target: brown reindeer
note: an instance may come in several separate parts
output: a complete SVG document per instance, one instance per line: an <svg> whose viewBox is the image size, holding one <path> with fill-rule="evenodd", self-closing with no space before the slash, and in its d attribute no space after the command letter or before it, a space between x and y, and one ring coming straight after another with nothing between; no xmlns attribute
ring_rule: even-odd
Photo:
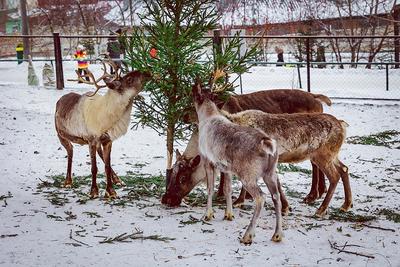
<svg viewBox="0 0 400 267"><path fill-rule="evenodd" d="M225 194L227 206L225 213L225 219L232 220L231 175L234 174L238 176L246 190L251 194L255 201L255 209L249 225L244 235L240 241L245 244L251 244L254 236L256 223L265 201L265 195L257 184L257 179L262 178L270 191L275 208L276 220L276 225L274 234L271 239L276 242L282 241L282 222L280 192L280 187L276 170L278 157L276 142L260 130L249 127L244 127L230 122L226 117L222 116L218 108L211 100L212 95L201 89L201 85L197 84L193 87L193 98L199 122L199 151L203 161L206 171L208 195L207 210L204 219L209 221L213 216L212 201L215 177L217 169L226 173L225 190Z"/></svg>
<svg viewBox="0 0 400 267"><path fill-rule="evenodd" d="M130 120L130 115L134 98L142 89L144 84L150 77L149 73L144 73L137 71L133 71L128 73L122 77L118 74L117 65L109 61L105 61L117 70L116 74L111 75L106 72L106 67L103 61L104 73L100 78L96 79L90 71L85 75L78 78L83 82L95 85L97 89L94 93L81 95L74 93L70 93L63 96L59 99L56 105L55 118L55 123L57 134L61 143L66 149L68 156L68 162L66 178L64 185L66 187L71 187L72 183L71 171L72 167L73 149L72 143L76 143L82 145L89 145L89 149L91 160L91 164L92 182L90 194L91 198L96 198L99 194L98 187L96 181L97 172L96 151L104 162L107 181L105 197L115 198L117 195L111 183L122 183L111 167L110 156L113 141L126 133ZM106 94L102 96L97 94L98 90L106 86L109 89ZM99 85L100 80L104 80L105 85ZM84 77L90 77L90 82L85 81Z"/></svg>
<svg viewBox="0 0 400 267"><path fill-rule="evenodd" d="M276 89L278 90L267 90L247 94L231 96L226 103L217 103L218 106L230 113L236 113L244 110L255 109L274 114L283 113L320 113L323 111L322 102L331 105L329 98L323 95L309 93L299 90ZM186 195L201 181L205 179L205 170L199 165L200 159L198 149L198 133L194 131L186 149L182 155L176 150L176 161L173 167L167 183L167 189L162 199L162 203L171 206L178 206ZM326 191L324 175L316 166L312 164L312 184L310 192L303 200L307 203L311 203L322 196ZM223 194L224 175L222 172L220 187L219 185L218 196ZM241 194L234 204L236 206L244 202L245 194ZM192 116L190 121L197 121L196 117Z"/></svg>
<svg viewBox="0 0 400 267"><path fill-rule="evenodd" d="M327 193L323 202L316 212L316 216L324 216L339 180L342 180L344 187L345 201L340 210L347 211L352 207L352 196L348 172L348 168L339 160L338 155L346 136L346 131L347 123L339 120L333 116L328 114L270 114L255 110L249 110L234 114L222 112L228 120L236 124L243 126L253 127L261 130L269 136L277 141L278 147L279 161L284 162L300 162L308 159L321 170L322 170L329 180L330 184Z"/></svg>

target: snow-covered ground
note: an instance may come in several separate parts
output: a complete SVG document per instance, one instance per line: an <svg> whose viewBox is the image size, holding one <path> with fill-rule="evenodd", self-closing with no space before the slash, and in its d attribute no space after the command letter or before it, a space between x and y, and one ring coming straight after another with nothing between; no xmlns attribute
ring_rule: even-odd
<svg viewBox="0 0 400 267"><path fill-rule="evenodd" d="M378 216L375 220L363 224L327 218L323 220L312 218L317 206L308 206L300 202L310 188L311 178L300 172L284 172L281 178L289 196L292 212L284 218L284 241L277 244L270 241L274 227L274 215L270 209L264 210L258 222L254 243L250 246L242 246L238 241L249 221L253 210L234 210L235 218L233 222L223 221L223 207L215 206L216 216L210 225L201 223L185 224L192 217L200 219L205 211L204 207L183 206L177 209L165 209L156 198L145 198L137 203L123 207L108 204L98 199L79 204L71 196L70 191L65 190L66 200L63 206L51 204L45 196L47 188L37 191L37 185L51 176L66 173L66 153L59 143L54 127L53 115L57 99L68 92L86 92L90 87L66 81L67 89L60 91L41 87L35 88L26 86L27 66L1 63L0 74L0 266L81 266L85 265L144 266L164 265L169 266L258 266L263 265L320 266L400 266L399 245L400 225L381 213L385 210L400 214L400 149L369 145L344 144L340 157L350 168L354 207L352 211L356 214ZM113 144L112 165L118 174L123 175L130 172L157 175L164 171L166 161L164 139L150 129L139 129L135 131L131 130ZM333 105L325 111L349 122L348 136L367 135L388 130L400 131L400 108L398 102L356 101L343 101L335 100ZM253 73L242 76L248 92L269 87L270 82L276 82L275 88L291 88L291 83L278 83L284 74L293 70L285 68L254 68ZM132 242L98 243L106 237L115 237L124 233L131 233L140 228L145 236L158 235L175 239L168 242L153 240L128 240ZM77 176L90 175L88 147L75 146L73 172ZM329 93L341 87L339 78L354 75L347 70L330 77L326 74L323 82L337 86L332 89L324 87L319 92ZM331 212L343 203L343 188L340 182L330 205ZM374 81L379 79L367 71L362 78L359 72L359 81L372 90ZM358 91L358 82L347 83L345 90L357 96L365 93ZM356 251L372 258L337 251L331 248L329 241L348 251ZM66 80L73 77L73 64L65 64ZM377 96L384 97L384 86L376 85L380 91ZM308 163L298 165L309 169ZM374 226L387 229L375 229L367 226ZM398 81L393 88L400 89ZM122 189L117 189L118 194L123 195ZM271 200L267 198L267 205L271 206Z"/></svg>

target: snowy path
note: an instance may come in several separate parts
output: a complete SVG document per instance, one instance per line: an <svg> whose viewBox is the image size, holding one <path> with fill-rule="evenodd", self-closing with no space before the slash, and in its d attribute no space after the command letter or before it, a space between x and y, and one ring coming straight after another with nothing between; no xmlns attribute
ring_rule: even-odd
<svg viewBox="0 0 400 267"><path fill-rule="evenodd" d="M140 200L141 205L121 207L109 205L98 199L79 204L65 191L69 202L62 206L52 205L43 194L37 192L37 185L48 176L65 173L66 166L65 151L61 149L54 129L53 114L57 98L73 89L61 91L27 87L17 80L16 74L1 70L0 75L0 197L0 266L81 266L85 265L144 266L166 265L171 266L262 266L288 265L313 266L319 265L364 266L399 266L400 224L377 214L384 209L400 214L400 150L377 146L344 144L341 157L350 168L354 207L352 211L357 214L378 216L378 219L365 223L391 229L395 232L369 228L355 223L328 219L322 220L311 218L316 208L300 202L310 188L311 179L301 172L286 172L281 179L288 190L289 200L293 210L284 220L284 242L277 244L270 241L273 232L274 218L270 209L264 210L259 220L254 243L248 247L240 245L238 239L249 222L253 210L234 210L235 220L231 222L222 221L224 209L215 206L216 218L210 225L199 223L185 224L191 217L201 218L206 208L185 206L175 209L165 209L156 198ZM164 170L165 158L164 139L149 129L138 129L117 140L113 147L112 164L118 174L122 175L128 172L137 172L157 175ZM363 135L389 130L400 130L400 107L392 102L388 105L381 103L369 104L340 102L325 110L349 123L348 136ZM132 240L128 243L117 242L112 244L98 243L106 237L115 237L124 233L132 233L136 228L142 230L144 236L157 235L176 239L168 242L148 240ZM87 147L75 146L73 171L75 175L89 175L90 171ZM347 247L346 249L374 256L374 259L332 251L328 240L342 246L346 243L363 247ZM343 189L340 182L330 206L337 209L343 202ZM6 78L14 75L15 80L11 84ZM75 91L85 91L87 87L82 86ZM300 167L309 168L307 162Z"/></svg>

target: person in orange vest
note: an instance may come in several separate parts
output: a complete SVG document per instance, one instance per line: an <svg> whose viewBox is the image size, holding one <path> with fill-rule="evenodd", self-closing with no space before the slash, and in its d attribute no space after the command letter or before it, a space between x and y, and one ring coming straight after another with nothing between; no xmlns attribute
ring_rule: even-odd
<svg viewBox="0 0 400 267"><path fill-rule="evenodd" d="M23 61L23 54L24 48L22 43L18 43L16 47L16 51L17 59L18 64L21 64Z"/></svg>
<svg viewBox="0 0 400 267"><path fill-rule="evenodd" d="M81 44L77 46L77 49L74 55L74 59L78 59L78 71L79 75L83 75L82 74L86 75L88 74L87 70L88 68L87 54L85 48ZM86 76L86 80L89 81L89 77ZM83 83L80 81L78 81L78 83Z"/></svg>

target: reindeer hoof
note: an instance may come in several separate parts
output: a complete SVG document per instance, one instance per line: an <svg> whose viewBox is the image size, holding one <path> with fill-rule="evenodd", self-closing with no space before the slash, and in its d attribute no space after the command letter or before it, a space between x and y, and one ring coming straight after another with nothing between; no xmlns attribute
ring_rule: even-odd
<svg viewBox="0 0 400 267"><path fill-rule="evenodd" d="M99 194L97 190L97 192L91 191L90 193L90 197L91 199L95 199L99 197Z"/></svg>
<svg viewBox="0 0 400 267"><path fill-rule="evenodd" d="M283 237L283 234L281 233L275 233L271 239L273 242L281 242Z"/></svg>
<svg viewBox="0 0 400 267"><path fill-rule="evenodd" d="M225 220L232 221L234 218L234 216L232 212L225 212L224 219Z"/></svg>
<svg viewBox="0 0 400 267"><path fill-rule="evenodd" d="M209 211L204 215L203 220L206 221L211 221L214 217L215 219L214 213L213 211Z"/></svg>
<svg viewBox="0 0 400 267"><path fill-rule="evenodd" d="M127 185L121 180L118 180L114 182L114 185L122 187Z"/></svg>
<svg viewBox="0 0 400 267"><path fill-rule="evenodd" d="M233 207L238 208L242 208L240 207L244 204L244 200L237 198L239 199L235 199L237 200L233 202Z"/></svg>
<svg viewBox="0 0 400 267"><path fill-rule="evenodd" d="M240 243L241 243L245 245L251 245L253 240L254 235L252 234L246 234L240 239Z"/></svg>
<svg viewBox="0 0 400 267"><path fill-rule="evenodd" d="M345 212L349 211L353 206L352 202L351 204L346 204L346 203L342 205L340 209L340 211Z"/></svg>
<svg viewBox="0 0 400 267"><path fill-rule="evenodd" d="M61 186L64 188L68 188L66 189L72 188L72 182L70 181L65 181L63 185Z"/></svg>
<svg viewBox="0 0 400 267"><path fill-rule="evenodd" d="M283 207L281 212L282 216L288 216L290 210L291 210L290 206L286 206L288 207Z"/></svg>
<svg viewBox="0 0 400 267"><path fill-rule="evenodd" d="M95 185L91 187L90 194L90 198L93 199L98 198L99 196L99 190L97 186L98 185Z"/></svg>
<svg viewBox="0 0 400 267"><path fill-rule="evenodd" d="M327 209L321 210L322 209L318 209L315 214L316 217L321 218L322 218L327 215L328 211L327 213Z"/></svg>
<svg viewBox="0 0 400 267"><path fill-rule="evenodd" d="M116 192L113 188L113 190L106 190L104 196L105 199L116 199L118 197Z"/></svg>
<svg viewBox="0 0 400 267"><path fill-rule="evenodd" d="M313 194L308 194L303 200L303 202L309 205L315 202L318 198L319 197Z"/></svg>

